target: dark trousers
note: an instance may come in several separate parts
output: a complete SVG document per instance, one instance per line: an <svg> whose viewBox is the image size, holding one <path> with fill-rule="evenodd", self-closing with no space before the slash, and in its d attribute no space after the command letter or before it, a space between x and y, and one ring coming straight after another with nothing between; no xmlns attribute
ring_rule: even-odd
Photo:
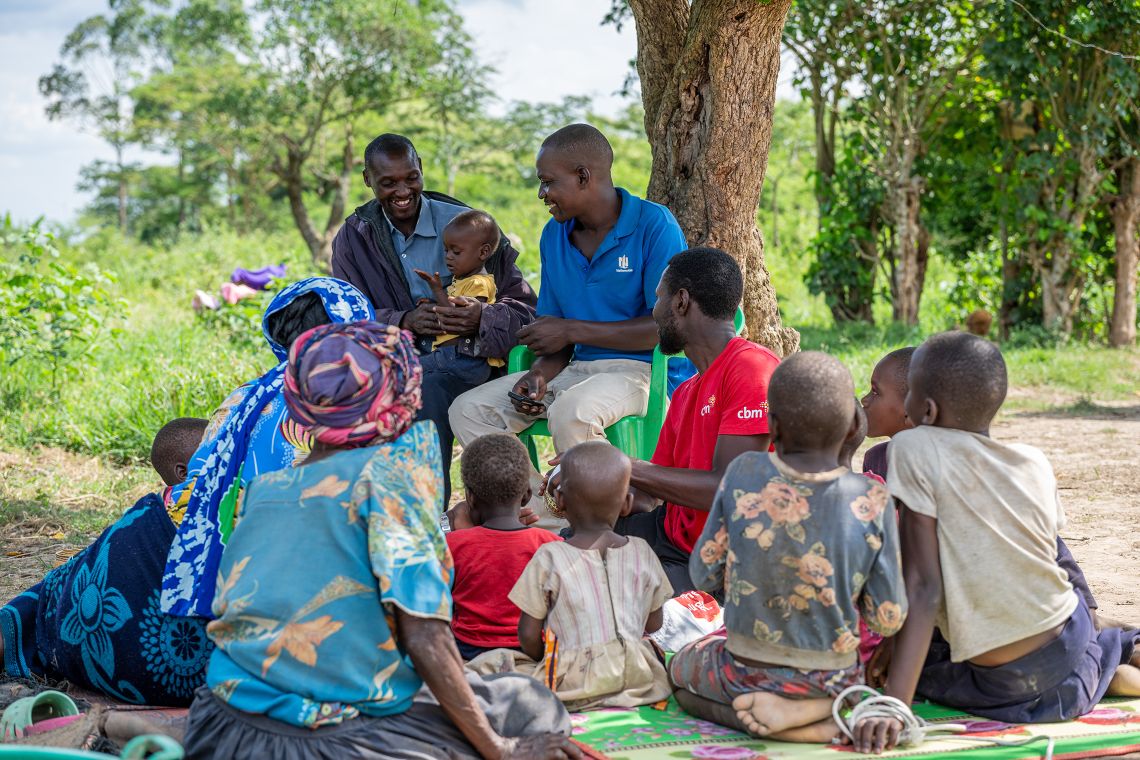
<svg viewBox="0 0 1140 760"><path fill-rule="evenodd" d="M966 661L952 663L949 645L938 635L931 644L916 691L917 696L994 720L1012 723L1035 723L1067 721L1088 712L1102 699L1117 668L1129 662L1140 640L1140 632L1111 628L1096 631L1089 608L1083 595L1077 592L1078 606L1058 637L1040 648L1012 662L996 667L980 667Z"/></svg>
<svg viewBox="0 0 1140 760"><path fill-rule="evenodd" d="M674 596L696 589L689 574L689 554L671 542L664 529L665 506L659 506L652 511L634 514L618 519L613 530L620 535L637 537L646 541L656 554L673 588ZM712 595L720 601L724 593L719 590Z"/></svg>
<svg viewBox="0 0 1140 760"><path fill-rule="evenodd" d="M492 651L496 649L509 648L518 651L522 650L518 647L484 647L468 643L457 638L455 638L456 644L463 660L468 661L472 660L484 653Z"/></svg>
<svg viewBox="0 0 1140 760"><path fill-rule="evenodd" d="M449 423L448 410L453 401L461 394L487 381L490 377L492 370L485 359L459 354L455 345L447 346L431 352L432 339L419 339L416 347L424 352L419 358L423 369L422 406L417 415L416 420L429 420L435 423L439 435L443 467L444 487L444 505L449 504L451 491L450 470L454 439Z"/></svg>

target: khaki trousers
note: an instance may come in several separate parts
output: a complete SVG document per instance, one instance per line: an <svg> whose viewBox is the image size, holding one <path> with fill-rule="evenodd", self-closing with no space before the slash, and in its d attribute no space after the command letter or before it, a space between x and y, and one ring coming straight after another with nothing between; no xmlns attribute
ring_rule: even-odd
<svg viewBox="0 0 1140 760"><path fill-rule="evenodd" d="M604 359L589 361L573 361L549 383L543 401L547 407L540 417L547 419L555 450L560 453L577 444L591 440L605 440L605 429L624 417L644 415L647 407L651 368L648 362L626 359ZM514 373L482 385L464 393L455 400L449 410L450 427L459 443L464 446L482 435L499 432L520 433L532 424L535 418L516 412L507 394L525 373ZM550 529L566 525L550 515L543 500L536 497L530 505L542 518L538 526ZM531 485L536 495L543 478L531 468Z"/></svg>

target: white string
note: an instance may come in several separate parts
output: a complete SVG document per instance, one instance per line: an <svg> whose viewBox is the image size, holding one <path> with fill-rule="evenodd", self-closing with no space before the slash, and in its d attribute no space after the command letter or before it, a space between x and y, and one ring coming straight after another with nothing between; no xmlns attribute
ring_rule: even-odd
<svg viewBox="0 0 1140 760"><path fill-rule="evenodd" d="M1043 735L1037 735L1022 739L1010 740L987 737L974 737L960 735L967 731L967 725L957 723L931 724L914 714L908 705L893 697L881 695L875 690L862 684L846 688L835 700L832 707L832 716L841 731L854 742L854 729L861 721L872 718L892 718L900 722L903 727L899 739L899 746L908 747L919 746L932 734L942 733L955 734L954 739L1004 746L1021 746L1043 740L1048 741L1043 760L1053 760L1054 738ZM854 704L846 718L842 714L847 698L857 694L869 694L870 696Z"/></svg>
<svg viewBox="0 0 1140 760"><path fill-rule="evenodd" d="M1077 40L1069 36L1058 30L1048 27L1018 0L1010 0L1011 3L1019 8L1035 22L1040 28L1049 33L1057 36L1072 44L1089 49L1093 49L1108 55L1115 56L1127 60L1140 60L1140 55L1130 54L1104 48L1098 45Z"/></svg>

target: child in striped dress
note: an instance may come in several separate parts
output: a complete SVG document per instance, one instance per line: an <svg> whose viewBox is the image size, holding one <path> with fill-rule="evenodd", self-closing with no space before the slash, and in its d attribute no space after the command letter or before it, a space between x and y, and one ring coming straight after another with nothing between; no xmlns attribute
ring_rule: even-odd
<svg viewBox="0 0 1140 760"><path fill-rule="evenodd" d="M499 650L476 659L469 665L480 672L512 669L545 681L570 710L647 705L666 699L673 693L661 657L645 635L662 626L662 606L672 595L672 588L650 546L640 538L619 536L612 531L615 521L631 506L629 458L604 441L595 441L572 447L562 458L561 479L553 494L574 532L566 541L543 544L532 558L508 597L521 611L518 633L523 654Z"/></svg>

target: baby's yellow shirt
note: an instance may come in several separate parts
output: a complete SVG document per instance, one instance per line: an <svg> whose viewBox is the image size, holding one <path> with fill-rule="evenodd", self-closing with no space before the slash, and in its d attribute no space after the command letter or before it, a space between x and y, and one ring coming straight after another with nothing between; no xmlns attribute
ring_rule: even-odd
<svg viewBox="0 0 1140 760"><path fill-rule="evenodd" d="M484 298L489 305L495 303L497 289L492 275L484 273L455 279L447 289L447 294L452 297ZM438 336L433 345L433 350L442 344L459 336L451 334ZM495 367L504 366L505 362L499 358L486 357L488 365Z"/></svg>

